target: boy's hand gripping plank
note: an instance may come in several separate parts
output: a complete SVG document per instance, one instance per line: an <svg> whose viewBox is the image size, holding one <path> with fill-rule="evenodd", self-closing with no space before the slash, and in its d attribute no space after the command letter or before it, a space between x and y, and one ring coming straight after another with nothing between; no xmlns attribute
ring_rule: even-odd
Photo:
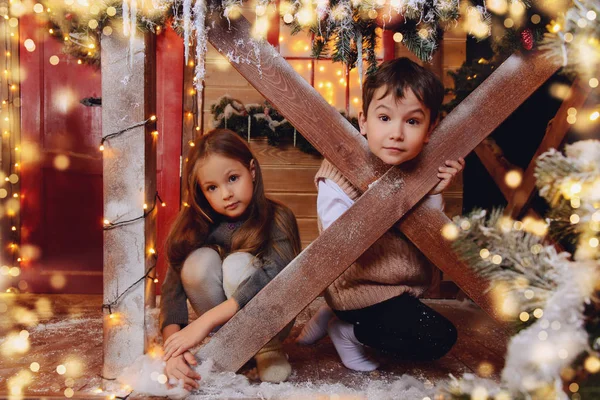
<svg viewBox="0 0 600 400"><path fill-rule="evenodd" d="M410 210L438 181L436 174L441 160L463 158L560 67L536 53L528 56L512 56L440 124L412 170L392 168L345 213L326 230L224 326L198 354L201 359L213 358L217 369L236 371L360 256L369 247L403 216L400 226L409 239L435 264L446 273L479 305L490 314L500 319L485 292L487 284L459 260L439 232L448 219L442 212L420 205ZM259 91L354 184L364 190L384 166L371 156L356 132L345 121L332 125L343 118L323 100L319 94L294 72L287 62L276 54L270 45L258 43L263 63L258 71L258 63L234 63L235 68ZM231 22L231 30L217 21L208 32L209 41L223 54L254 54L253 44L248 42L250 25L244 18Z"/></svg>

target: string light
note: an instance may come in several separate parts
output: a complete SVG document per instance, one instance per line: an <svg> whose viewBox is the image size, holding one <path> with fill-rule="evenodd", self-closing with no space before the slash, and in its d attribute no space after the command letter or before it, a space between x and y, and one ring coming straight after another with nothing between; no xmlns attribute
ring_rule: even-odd
<svg viewBox="0 0 600 400"><path fill-rule="evenodd" d="M108 141L110 139L120 135L138 127L143 126L149 123L150 122L155 122L157 118L155 117L157 116L153 115L151 117L141 122L132 125L116 132L107 135L103 137L102 137L99 149L101 150L99 151L104 151L104 143Z"/></svg>
<svg viewBox="0 0 600 400"><path fill-rule="evenodd" d="M156 192L154 197L154 201L152 206L148 211L146 203L144 204L145 208L144 209L145 211L142 216L128 220L114 223L108 220L109 219L104 219L104 225L103 230L111 230L123 226L128 225L137 221L144 219L153 212L154 209L156 208L157 200L162 204L163 202L158 192Z"/></svg>
<svg viewBox="0 0 600 400"><path fill-rule="evenodd" d="M11 8L4 16L6 23L3 36L4 42L3 51L6 56L2 67L4 79L0 83L0 96L5 115L3 121L6 126L2 133L2 139L10 150L8 155L1 162L2 172L6 176L5 181L10 183L0 192L0 198L11 202L19 198L19 178L16 174L21 167L20 157L20 112L15 109L20 101L18 84L10 81L13 75L12 71L17 71L19 67L18 62L18 57L14 58L10 56L18 53L19 40L11 40L12 36L18 38L19 28L19 20L14 16L10 15ZM5 262L15 265L20 257L20 246L16 245L20 242L20 227L18 223L18 212L13 206L5 213L10 219L7 223L10 228L9 235L2 239L3 248L7 254L3 254ZM16 279L21 273L21 268L13 266L7 269L7 275ZM28 38L22 42L26 50L30 52L35 51L36 45L34 41ZM44 7L38 3L33 5L36 13L44 12ZM25 285L20 285L21 289Z"/></svg>

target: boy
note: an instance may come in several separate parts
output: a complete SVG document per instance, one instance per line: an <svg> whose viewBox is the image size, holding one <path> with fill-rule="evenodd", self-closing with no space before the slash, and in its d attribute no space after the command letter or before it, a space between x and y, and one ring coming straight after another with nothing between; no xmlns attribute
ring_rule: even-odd
<svg viewBox="0 0 600 400"><path fill-rule="evenodd" d="M378 363L366 355L364 345L393 354L404 360L434 360L446 354L456 341L456 330L452 323L416 298L427 290L431 280L431 268L427 260L395 227L387 232L335 281L326 289L325 296L328 306L323 306L305 326L298 339L301 344L312 344L328 333L343 363L347 368L359 371L370 371L378 368ZM438 122L438 111L443 101L444 87L434 74L406 58L401 58L383 63L375 74L366 79L363 88L363 109L359 114L360 132L367 138L369 150L387 164L396 166L417 158ZM360 191L351 185L332 164L325 160L314 178L318 188L317 209L321 229L325 229L351 206L361 195ZM464 167L464 159L454 161L448 160L438 173L439 183L424 200L443 210L442 191L448 187L452 180Z"/></svg>

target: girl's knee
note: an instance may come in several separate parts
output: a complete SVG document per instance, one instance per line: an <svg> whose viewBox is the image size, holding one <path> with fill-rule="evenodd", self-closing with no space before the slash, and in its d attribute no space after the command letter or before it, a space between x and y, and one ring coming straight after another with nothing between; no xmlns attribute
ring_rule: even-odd
<svg viewBox="0 0 600 400"><path fill-rule="evenodd" d="M222 267L223 277L223 286L226 296L229 298L237 288L239 284L255 272L258 266L256 257L251 254L243 252L237 252L231 254L224 259Z"/></svg>
<svg viewBox="0 0 600 400"><path fill-rule="evenodd" d="M211 248L203 247L193 251L186 259L183 264L181 272L181 278L184 283L192 284L207 280L215 280L219 281L222 279L221 266L221 260L218 252Z"/></svg>

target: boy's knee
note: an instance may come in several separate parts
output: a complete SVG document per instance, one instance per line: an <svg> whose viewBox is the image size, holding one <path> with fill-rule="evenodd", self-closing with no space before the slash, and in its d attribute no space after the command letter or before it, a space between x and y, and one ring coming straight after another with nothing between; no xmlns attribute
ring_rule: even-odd
<svg viewBox="0 0 600 400"><path fill-rule="evenodd" d="M449 320L447 324L443 329L443 333L438 336L438 342L432 351L430 359L431 361L439 359L446 355L452 348L455 344L457 340L458 336L456 328Z"/></svg>
<svg viewBox="0 0 600 400"><path fill-rule="evenodd" d="M221 260L218 252L211 248L203 247L193 251L186 259L183 264L181 272L181 278L184 283L192 284L209 279L214 279L221 280Z"/></svg>

